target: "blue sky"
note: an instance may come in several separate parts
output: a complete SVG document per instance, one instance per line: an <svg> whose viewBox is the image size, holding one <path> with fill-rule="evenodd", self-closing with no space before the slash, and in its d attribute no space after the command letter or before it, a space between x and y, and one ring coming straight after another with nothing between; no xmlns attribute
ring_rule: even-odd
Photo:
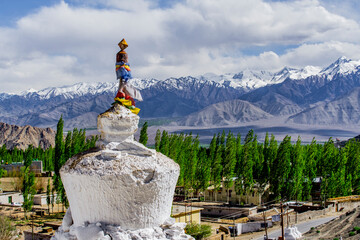
<svg viewBox="0 0 360 240"><path fill-rule="evenodd" d="M290 0L286 1L254 0L183 0L179 1L151 0L0 0L0 11L0 92L19 92L31 88L40 89L51 86L59 86L82 82L115 81L114 66L114 56L118 49L117 44L124 36L129 44L128 51L134 78L156 78L161 79L191 75L199 75L210 72L219 74L251 69L276 71L285 66L300 68L309 65L324 67L341 56L360 60L360 0Z"/></svg>
<svg viewBox="0 0 360 240"><path fill-rule="evenodd" d="M25 15L30 14L36 11L40 8L46 6L51 6L59 2L58 0L20 0L16 1L12 0L1 0L0 3L0 24L3 26L9 26L16 24L16 21Z"/></svg>

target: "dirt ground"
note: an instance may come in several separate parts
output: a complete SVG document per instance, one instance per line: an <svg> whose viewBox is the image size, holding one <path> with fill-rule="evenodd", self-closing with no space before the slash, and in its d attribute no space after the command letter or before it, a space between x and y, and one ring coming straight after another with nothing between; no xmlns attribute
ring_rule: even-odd
<svg viewBox="0 0 360 240"><path fill-rule="evenodd" d="M47 213L47 209L48 209L46 205L42 206L34 206L38 210L44 210L43 215L38 215L34 212L28 212L26 220L25 217L24 210L20 207L9 205L0 205L0 214L9 218L15 226L17 231L20 235L18 240L23 240L24 236L23 231L31 231L33 226L34 232L38 232L42 227L45 223L54 222L60 225L64 215L63 208L61 204L54 204L53 212L50 207L51 214L49 216Z"/></svg>
<svg viewBox="0 0 360 240"><path fill-rule="evenodd" d="M41 216L34 216L33 218L29 217L26 221L25 219L14 221L16 228L17 231L21 233L18 240L23 240L24 236L23 231L32 231L32 229L36 232L41 231L41 230L44 225L44 223L49 223L51 222L61 224L62 220L64 214L62 213L60 214L56 214Z"/></svg>
<svg viewBox="0 0 360 240"><path fill-rule="evenodd" d="M330 240L339 239L342 237L342 239L356 240L360 239L360 232L354 231L354 228L360 227L360 207L358 207L341 215L328 223L319 226L309 231L307 234L303 235L303 239L311 240L316 239ZM354 236L350 236L353 231Z"/></svg>

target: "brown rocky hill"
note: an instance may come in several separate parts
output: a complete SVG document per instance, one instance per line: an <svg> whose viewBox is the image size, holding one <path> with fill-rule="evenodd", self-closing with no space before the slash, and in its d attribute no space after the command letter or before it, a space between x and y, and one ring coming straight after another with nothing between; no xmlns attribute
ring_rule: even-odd
<svg viewBox="0 0 360 240"><path fill-rule="evenodd" d="M360 229L360 206L338 217L329 222L312 229L304 235L303 234L303 239L321 239L326 240L343 239L356 240L360 239L360 230L358 233L356 229Z"/></svg>
<svg viewBox="0 0 360 240"><path fill-rule="evenodd" d="M41 128L29 126L30 125L22 126L12 125L5 123L0 122L0 144L1 146L5 144L8 149L12 149L16 147L19 149L26 149L29 145L33 145L36 148L40 146L41 148L45 149L51 146L55 146L55 131L50 128Z"/></svg>

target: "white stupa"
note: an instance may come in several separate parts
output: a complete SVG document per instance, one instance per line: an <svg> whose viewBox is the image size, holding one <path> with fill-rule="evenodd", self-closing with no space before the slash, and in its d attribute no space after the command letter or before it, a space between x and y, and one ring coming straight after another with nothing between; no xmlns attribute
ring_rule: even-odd
<svg viewBox="0 0 360 240"><path fill-rule="evenodd" d="M174 161L162 154L150 149L135 141L133 135L138 129L139 117L123 106L116 104L106 112L98 116L98 130L101 134L97 148L77 155L67 161L60 171L61 176L68 198L70 207L65 216L62 225L52 239L76 239L80 240L105 239L139 239L188 239L192 238L184 233L185 224L176 222L170 218L172 201L175 188L180 169Z"/></svg>

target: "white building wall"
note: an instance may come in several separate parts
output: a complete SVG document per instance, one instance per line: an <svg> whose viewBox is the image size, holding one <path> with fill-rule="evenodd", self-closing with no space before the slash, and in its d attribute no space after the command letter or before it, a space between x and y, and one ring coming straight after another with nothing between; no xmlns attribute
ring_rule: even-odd
<svg viewBox="0 0 360 240"><path fill-rule="evenodd" d="M38 195L34 195L34 200L33 198L34 204L35 205L46 205L47 203L46 198L48 197L44 194L40 194Z"/></svg>
<svg viewBox="0 0 360 240"><path fill-rule="evenodd" d="M21 203L23 203L23 197L21 193L3 193L1 194L0 195L0 204L9 204L16 202ZM10 203L9 202L9 196L10 198Z"/></svg>

